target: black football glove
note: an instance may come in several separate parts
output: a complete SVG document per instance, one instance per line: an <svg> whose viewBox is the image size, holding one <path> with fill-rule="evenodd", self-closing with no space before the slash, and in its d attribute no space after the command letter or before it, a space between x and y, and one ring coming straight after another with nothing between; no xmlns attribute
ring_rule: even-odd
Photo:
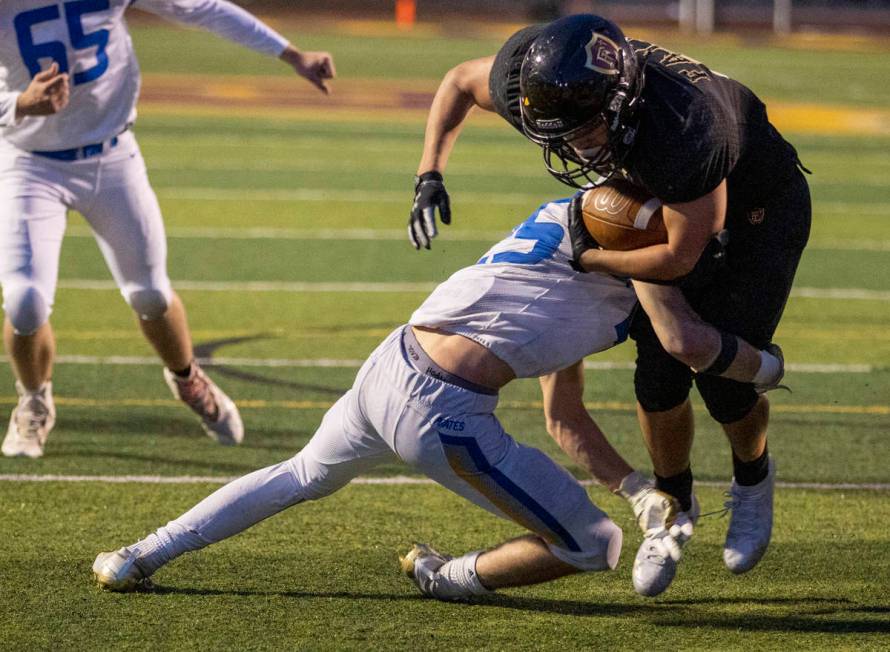
<svg viewBox="0 0 890 652"><path fill-rule="evenodd" d="M438 234L435 218L436 209L438 209L440 218L443 224L450 224L451 217L449 196L445 188L442 175L436 171L430 171L414 177L415 185L415 196L408 224L408 231L409 239L414 247L419 250L421 246L430 250L430 241Z"/></svg>
<svg viewBox="0 0 890 652"><path fill-rule="evenodd" d="M581 255L589 249L600 248L599 244L593 236L588 231L584 223L582 215L583 191L575 195L569 205L568 225L569 235L572 247L572 259L569 263L577 272L587 273L580 263Z"/></svg>

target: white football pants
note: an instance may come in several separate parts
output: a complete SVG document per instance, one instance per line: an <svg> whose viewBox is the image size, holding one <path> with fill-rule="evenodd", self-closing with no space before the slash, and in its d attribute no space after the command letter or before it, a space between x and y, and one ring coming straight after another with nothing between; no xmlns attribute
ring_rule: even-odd
<svg viewBox="0 0 890 652"><path fill-rule="evenodd" d="M112 275L129 304L134 296L159 295L157 299L146 301L153 306L169 304L172 292L166 269L166 240L160 208L147 176L145 164L134 135L129 130L119 136L117 145L94 157L77 161L59 161L28 153L0 140L0 276L4 297L4 309L17 331L26 334L35 331L50 315L56 288L61 244L66 226L67 209L80 211L90 225Z"/></svg>
<svg viewBox="0 0 890 652"><path fill-rule="evenodd" d="M479 394L441 381L415 370L403 351L401 327L392 333L372 354L360 370L352 388L326 413L318 430L303 450L290 460L254 472L224 486L177 519L135 545L143 571L149 573L179 555L233 535L291 505L328 496L379 463L396 456L445 487L494 514L511 520L542 537L556 557L582 570L602 570L616 567L622 541L621 529L591 502L586 491L566 470L537 449L521 445L505 432L493 413L498 396Z"/></svg>

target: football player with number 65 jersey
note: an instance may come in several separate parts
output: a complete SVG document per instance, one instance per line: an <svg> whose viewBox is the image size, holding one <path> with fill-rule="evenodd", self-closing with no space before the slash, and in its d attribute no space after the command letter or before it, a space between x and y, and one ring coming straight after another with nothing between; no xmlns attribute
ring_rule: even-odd
<svg viewBox="0 0 890 652"><path fill-rule="evenodd" d="M200 27L263 54L277 57L326 94L335 68L327 52L302 52L250 14L225 0L5 0L0 5L0 281L3 293L5 347L12 360L19 397L1 450L5 456L40 457L55 420L51 381L55 344L49 320L55 296L60 250L69 208L81 212L91 227L108 266L124 298L138 316L141 329L164 363L164 376L173 393L197 413L207 434L222 444L240 443L244 431L236 405L210 380L195 361L184 306L172 288L166 269L166 242L161 213L133 132L141 76L123 14L132 6L190 26Z"/></svg>

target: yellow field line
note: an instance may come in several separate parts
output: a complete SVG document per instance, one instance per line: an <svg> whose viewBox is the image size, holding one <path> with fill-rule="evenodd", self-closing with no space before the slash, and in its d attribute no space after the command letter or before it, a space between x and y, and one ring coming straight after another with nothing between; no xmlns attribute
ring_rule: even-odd
<svg viewBox="0 0 890 652"><path fill-rule="evenodd" d="M890 135L890 111L882 109L871 109L852 107L809 104L797 104L774 101L767 101L771 121L780 131L837 135ZM366 123L370 120L397 120L401 123L423 124L426 119L427 109L380 107L358 111L355 107L333 105L322 110L315 107L290 107L250 106L250 116L327 123L335 122ZM140 112L144 115L206 117L232 117L232 110L228 107L193 103L143 100L140 105ZM502 119L494 114L477 111L471 121L471 125L491 127L506 126Z"/></svg>
<svg viewBox="0 0 890 652"><path fill-rule="evenodd" d="M838 414L890 416L890 405L850 405L804 404L802 405L771 405L771 411L779 413L802 414ZM181 402L171 399L140 399L134 398L112 399L98 399L67 397L58 397L54 400L57 405L73 407L180 407ZM330 401L297 401L285 400L243 399L237 401L239 408L264 410L273 409L312 410L329 409L334 403ZM635 404L627 402L610 401L586 402L585 407L592 411L623 412L636 412ZM508 400L499 402L499 407L503 409L530 410L540 410L544 407L541 401L512 401ZM16 397L2 397L0 404L11 405L17 402ZM704 408L696 406L696 411L703 411Z"/></svg>
<svg viewBox="0 0 890 652"><path fill-rule="evenodd" d="M846 405L810 404L798 405L773 405L769 406L772 412L800 414L801 413L838 414L890 415L890 405L868 405L864 406ZM604 402L585 402L585 406L592 411L636 412L636 404L625 402L606 401ZM501 401L498 407L509 409L543 409L543 403L539 401ZM695 411L703 412L705 407L699 406L694 406Z"/></svg>
<svg viewBox="0 0 890 652"><path fill-rule="evenodd" d="M395 321L392 328L370 329L345 329L332 334L326 326L306 327L301 332L287 331L282 328L263 329L262 336L268 339L288 340L325 337L336 338L367 337L379 337L387 335L396 326ZM85 330L81 331L67 330L55 330L58 339L92 341L100 341L110 339L133 339L141 342L139 333L135 328L116 330ZM240 337L251 338L257 336L256 331L224 330L200 330L191 332L194 339L236 338Z"/></svg>
<svg viewBox="0 0 890 652"><path fill-rule="evenodd" d="M254 116L276 117L317 121L387 119L423 121L437 86L437 80L342 79L336 82L334 92L329 99L320 100L315 91L306 85L297 85L292 78L261 76L162 74L147 74L139 110L150 113L207 116L232 116L233 102ZM890 135L890 109L811 103L795 103L769 100L767 104L772 122L781 130L820 134L851 135ZM473 124L491 124L502 121L493 114L487 114L487 118L474 117Z"/></svg>

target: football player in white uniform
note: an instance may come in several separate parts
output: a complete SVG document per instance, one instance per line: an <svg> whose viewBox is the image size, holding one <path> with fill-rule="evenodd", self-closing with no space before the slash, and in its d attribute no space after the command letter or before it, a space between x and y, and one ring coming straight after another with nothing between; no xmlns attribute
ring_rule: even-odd
<svg viewBox="0 0 890 652"><path fill-rule="evenodd" d="M324 93L335 69L327 52L302 52L247 12L224 0L6 0L0 3L0 277L5 315L4 344L12 360L19 400L12 414L1 452L7 456L40 457L56 416L50 387L55 341L49 321L56 287L59 255L68 209L78 210L87 219L122 295L138 316L141 329L165 365L164 375L171 390L200 416L204 431L222 444L238 444L244 433L237 407L204 373L194 359L186 313L167 276L165 233L159 206L148 181L145 165L132 132L141 76L123 14L130 5L182 23L203 28L259 52L281 59Z"/></svg>
<svg viewBox="0 0 890 652"><path fill-rule="evenodd" d="M591 502L585 489L563 468L539 450L522 445L506 433L494 413L500 388L516 377L540 377L548 431L562 448L602 484L628 498L644 532L660 534L657 542L678 559L680 541L691 532L691 523L676 518L677 505L625 462L609 444L583 406L583 358L624 340L636 299L630 284L608 275L576 273L570 265L572 250L567 230L569 199L545 204L472 266L457 272L436 288L405 325L395 329L362 365L351 389L328 411L310 442L293 458L241 477L216 491L186 513L131 546L98 555L92 568L99 585L110 590L132 590L149 584L150 575L179 555L227 538L288 507L330 495L381 462L397 458L480 507L525 527L530 533L492 548L452 558L419 543L402 559L402 568L424 595L445 600L468 598L500 588L548 581L574 572L615 569L622 544L622 530ZM668 320L662 332L672 337L680 324Z"/></svg>

